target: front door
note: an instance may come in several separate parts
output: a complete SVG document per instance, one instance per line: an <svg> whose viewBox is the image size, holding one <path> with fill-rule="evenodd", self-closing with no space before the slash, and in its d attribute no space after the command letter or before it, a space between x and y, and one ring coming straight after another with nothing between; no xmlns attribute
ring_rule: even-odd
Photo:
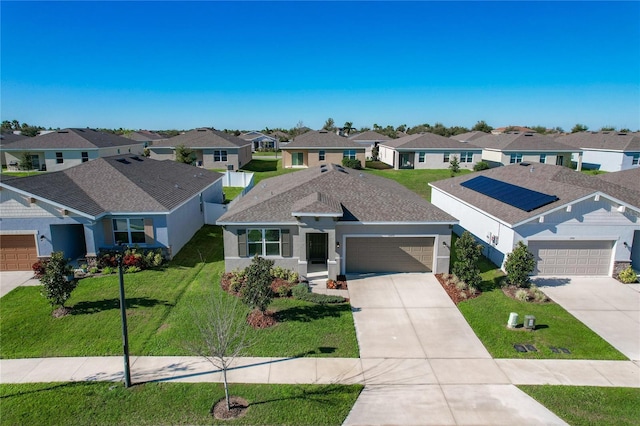
<svg viewBox="0 0 640 426"><path fill-rule="evenodd" d="M326 262L328 254L327 248L328 234L324 233L308 233L306 239L307 237L307 261L310 263L324 264Z"/></svg>

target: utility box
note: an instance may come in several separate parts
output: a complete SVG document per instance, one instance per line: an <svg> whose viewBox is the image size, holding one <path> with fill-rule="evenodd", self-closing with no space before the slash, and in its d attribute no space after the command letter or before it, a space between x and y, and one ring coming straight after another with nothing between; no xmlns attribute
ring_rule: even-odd
<svg viewBox="0 0 640 426"><path fill-rule="evenodd" d="M525 329L534 330L535 328L535 324L536 320L535 316L531 315L525 315L524 326Z"/></svg>
<svg viewBox="0 0 640 426"><path fill-rule="evenodd" d="M511 312L509 316L508 322L507 325L508 328L514 328L517 326L519 317L517 313L513 312Z"/></svg>

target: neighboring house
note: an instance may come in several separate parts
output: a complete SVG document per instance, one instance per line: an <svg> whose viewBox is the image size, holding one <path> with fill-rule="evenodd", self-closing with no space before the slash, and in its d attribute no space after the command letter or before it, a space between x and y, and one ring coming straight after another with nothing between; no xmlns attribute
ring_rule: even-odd
<svg viewBox="0 0 640 426"><path fill-rule="evenodd" d="M502 127L491 130L491 134L495 135L500 134L512 132L529 133L535 133L535 130L521 126L508 126L506 127Z"/></svg>
<svg viewBox="0 0 640 426"><path fill-rule="evenodd" d="M339 274L385 272L448 272L451 228L458 221L395 181L333 164L327 164L263 180L218 219L217 224L223 226L225 265L227 271L248 266L256 254L275 260L275 265L294 270L304 277L313 270L324 270L334 280Z"/></svg>
<svg viewBox="0 0 640 426"><path fill-rule="evenodd" d="M118 156L98 159L61 171L20 178L3 178L0 182L0 270L30 270L31 266L38 258L50 256L53 251L62 251L67 258L75 259L96 257L100 249L114 249L119 243L147 248L162 248L169 257L175 255L204 223L204 203L223 203L222 174L171 161L159 161L131 155Z"/></svg>
<svg viewBox="0 0 640 426"><path fill-rule="evenodd" d="M274 137L266 135L260 132L256 131L251 131L238 136L239 138L252 143L252 151L273 150L278 148L278 139Z"/></svg>
<svg viewBox="0 0 640 426"><path fill-rule="evenodd" d="M451 159L455 156L458 160L460 168L472 169L474 164L480 161L482 150L473 144L462 142L431 133L421 133L406 136L384 142L379 145L379 154L380 160L396 169L445 169L449 167Z"/></svg>
<svg viewBox="0 0 640 426"><path fill-rule="evenodd" d="M7 166L7 164L4 150L9 147L11 143L22 140L27 139L28 137L20 134L8 133L0 133L0 160L2 166ZM18 161L12 160L14 164L13 163L12 167L18 167Z"/></svg>
<svg viewBox="0 0 640 426"><path fill-rule="evenodd" d="M519 241L525 242L536 259L535 275L561 276L579 275L613 276L633 260L638 262L640 221L640 191L637 184L640 179L640 169L633 170L633 174L616 179L609 176L610 181L555 165L531 163L520 163L430 183L432 203L460 220L456 232L468 230L483 244L486 256L496 264L503 266L507 256Z"/></svg>
<svg viewBox="0 0 640 426"><path fill-rule="evenodd" d="M456 135L450 136L450 138L461 142L472 142L475 140L488 135L489 133L484 132L480 131L470 131L472 132L468 132Z"/></svg>
<svg viewBox="0 0 640 426"><path fill-rule="evenodd" d="M252 160L251 142L239 138L233 135L220 131L208 128L199 128L156 143L149 147L151 159L168 159L175 160L176 147L183 146L192 150L195 155L196 166L208 169L238 170Z"/></svg>
<svg viewBox="0 0 640 426"><path fill-rule="evenodd" d="M374 131L365 131L365 132L354 134L347 138L362 145L365 147L365 154L366 158L372 158L372 151L373 147L391 139L390 137L381 134Z"/></svg>
<svg viewBox="0 0 640 426"><path fill-rule="evenodd" d="M532 133L510 132L498 134L489 134L473 140L473 144L482 149L482 160L487 162L492 167L523 162L533 162L538 163L571 166L572 153L581 156L581 150L569 145L560 142L550 137Z"/></svg>
<svg viewBox="0 0 640 426"><path fill-rule="evenodd" d="M31 156L33 170L60 171L95 159L121 154L143 155L144 143L130 140L114 134L99 131L92 129L69 128L59 130L14 142L3 148L6 157L7 165L13 162L20 163L25 152Z"/></svg>
<svg viewBox="0 0 640 426"><path fill-rule="evenodd" d="M145 130L137 130L139 131L129 132L124 134L123 137L136 141L140 142L144 142L144 146L147 147L154 144L154 142L166 139L165 137L157 133L151 131Z"/></svg>
<svg viewBox="0 0 640 426"><path fill-rule="evenodd" d="M365 162L365 147L346 138L325 130L319 131L311 131L298 136L291 142L286 147L282 147L282 164L283 168L299 167L314 167L323 164L333 163L340 164L343 158L358 159L364 168Z"/></svg>
<svg viewBox="0 0 640 426"><path fill-rule="evenodd" d="M630 169L640 167L640 133L636 132L624 133L626 132L605 131L603 132L578 132L558 137L556 140L564 144L572 146L582 151L582 158L577 158L574 153L574 162L581 162L582 168L587 169L594 169L612 172Z"/></svg>

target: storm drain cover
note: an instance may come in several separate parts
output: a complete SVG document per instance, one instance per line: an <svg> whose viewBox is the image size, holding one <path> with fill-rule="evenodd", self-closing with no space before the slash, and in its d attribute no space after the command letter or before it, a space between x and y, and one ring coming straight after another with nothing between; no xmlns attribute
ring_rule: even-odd
<svg viewBox="0 0 640 426"><path fill-rule="evenodd" d="M526 349L531 352L537 352L537 348L533 345L528 344L524 346L526 347Z"/></svg>
<svg viewBox="0 0 640 426"><path fill-rule="evenodd" d="M524 345L516 344L514 345L513 345L516 350L516 351L521 352L527 352L527 350Z"/></svg>
<svg viewBox="0 0 640 426"><path fill-rule="evenodd" d="M554 346L548 348L554 353L560 353L560 350L556 347L552 347Z"/></svg>
<svg viewBox="0 0 640 426"><path fill-rule="evenodd" d="M567 354L571 354L570 350L566 348L559 348L563 353Z"/></svg>

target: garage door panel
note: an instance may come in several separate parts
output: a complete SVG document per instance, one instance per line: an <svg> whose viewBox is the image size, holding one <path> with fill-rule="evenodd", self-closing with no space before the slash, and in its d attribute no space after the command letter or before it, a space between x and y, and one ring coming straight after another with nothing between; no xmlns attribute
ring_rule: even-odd
<svg viewBox="0 0 640 426"><path fill-rule="evenodd" d="M435 238L415 237L349 237L346 242L346 272L430 272L433 264L433 247Z"/></svg>
<svg viewBox="0 0 640 426"><path fill-rule="evenodd" d="M38 260L34 235L0 235L0 271L12 271L31 270L31 266Z"/></svg>
<svg viewBox="0 0 640 426"><path fill-rule="evenodd" d="M537 264L534 273L538 275L608 275L611 261L613 241L580 241L533 241L529 242L529 248L536 258Z"/></svg>

